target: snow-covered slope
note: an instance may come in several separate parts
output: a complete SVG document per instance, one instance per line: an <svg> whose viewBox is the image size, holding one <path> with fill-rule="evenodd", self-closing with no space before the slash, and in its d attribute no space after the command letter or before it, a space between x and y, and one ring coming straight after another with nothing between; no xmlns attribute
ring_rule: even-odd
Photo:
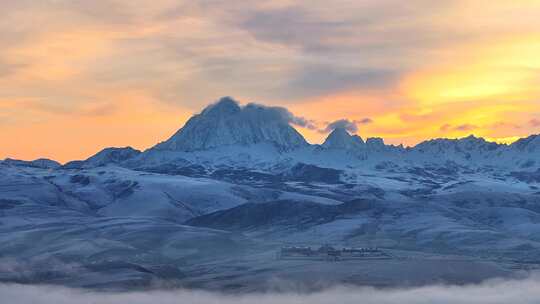
<svg viewBox="0 0 540 304"><path fill-rule="evenodd" d="M138 155L142 152L131 147L126 147L124 148L107 148L101 151L95 155L86 160L89 165L93 165L98 166L107 164L112 163L121 163Z"/></svg>
<svg viewBox="0 0 540 304"><path fill-rule="evenodd" d="M518 140L510 145L511 146L509 147L517 152L534 153L539 153L540 151L540 135L531 135L531 136L524 138Z"/></svg>

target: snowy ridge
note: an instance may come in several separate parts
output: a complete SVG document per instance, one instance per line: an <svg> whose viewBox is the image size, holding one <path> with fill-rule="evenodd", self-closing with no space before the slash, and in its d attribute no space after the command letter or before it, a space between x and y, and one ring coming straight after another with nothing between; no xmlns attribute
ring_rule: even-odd
<svg viewBox="0 0 540 304"><path fill-rule="evenodd" d="M1 161L0 162L2 164L14 166L20 166L24 167L25 166L46 169L55 169L60 168L61 164L53 160L48 159L44 158L40 158L35 160L29 161L6 158L5 160Z"/></svg>
<svg viewBox="0 0 540 304"><path fill-rule="evenodd" d="M118 164L124 162L141 154L141 151L134 149L131 147L118 148L113 147L109 148L105 148L96 154L87 159L83 161L73 161L69 162L64 165L65 168L89 168L101 166L109 164Z"/></svg>

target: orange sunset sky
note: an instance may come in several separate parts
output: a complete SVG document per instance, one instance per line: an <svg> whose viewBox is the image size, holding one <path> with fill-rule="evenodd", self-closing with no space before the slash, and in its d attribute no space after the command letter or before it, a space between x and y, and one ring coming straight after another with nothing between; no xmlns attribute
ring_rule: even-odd
<svg viewBox="0 0 540 304"><path fill-rule="evenodd" d="M46 157L61 161L86 158L107 146L129 146L144 149L168 138L193 114L222 96L231 96L243 103L252 102L285 107L295 114L311 121L320 128L337 119L356 121L360 137L381 136L389 143L411 145L433 137L460 137L472 134L504 143L534 133L540 133L540 0L457 0L283 1L266 1L72 0L0 0L0 158L32 159ZM297 128L312 143L321 142L327 134L308 129Z"/></svg>

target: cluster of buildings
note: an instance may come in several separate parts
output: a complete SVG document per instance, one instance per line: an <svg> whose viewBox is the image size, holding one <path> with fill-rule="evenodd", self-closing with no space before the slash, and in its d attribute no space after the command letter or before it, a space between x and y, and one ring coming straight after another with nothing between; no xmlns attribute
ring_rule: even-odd
<svg viewBox="0 0 540 304"><path fill-rule="evenodd" d="M314 259L337 260L360 258L391 258L388 254L377 248L369 248L365 247L357 248L348 248L346 247L339 249L329 245L322 245L320 248L316 249L309 247L294 246L282 247L278 254L278 259L286 259L305 258Z"/></svg>

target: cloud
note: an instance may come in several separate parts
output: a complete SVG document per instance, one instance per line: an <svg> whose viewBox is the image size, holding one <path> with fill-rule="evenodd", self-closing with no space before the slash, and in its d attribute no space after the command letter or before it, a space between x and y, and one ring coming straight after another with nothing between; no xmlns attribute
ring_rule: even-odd
<svg viewBox="0 0 540 304"><path fill-rule="evenodd" d="M283 91L287 93L283 97L305 97L328 94L345 90L358 89L369 89L373 90L391 86L399 79L400 71L382 68L377 69L361 67L348 67L342 66L337 62L325 64L310 64L302 65L294 69L290 76L291 80L284 86Z"/></svg>
<svg viewBox="0 0 540 304"><path fill-rule="evenodd" d="M262 104L254 103L249 103L242 107L238 101L230 97L222 97L215 103L207 107L204 111L212 108L221 103L231 103L236 105L241 111L247 115L253 115L253 117L266 117L270 120L279 120L285 123L309 129L313 130L317 130L316 122L301 116L297 116L290 111L286 107L272 106L267 106Z"/></svg>
<svg viewBox="0 0 540 304"><path fill-rule="evenodd" d="M312 130L316 130L317 128L316 123L314 120L310 120L303 117L293 115L289 111L289 115L290 113L292 116L289 118L289 122L294 125Z"/></svg>
<svg viewBox="0 0 540 304"><path fill-rule="evenodd" d="M439 129L442 131L470 131L478 128L478 126L471 124L465 123L467 124L456 125L458 126L453 126L450 124L446 124L442 125Z"/></svg>
<svg viewBox="0 0 540 304"><path fill-rule="evenodd" d="M451 125L449 124L445 124L441 126L440 129L442 131L446 131L450 129L451 127Z"/></svg>
<svg viewBox="0 0 540 304"><path fill-rule="evenodd" d="M488 127L492 129L503 129L501 130L508 129L512 129L517 130L522 128L523 126L517 123L508 122L504 121L498 121L488 126Z"/></svg>
<svg viewBox="0 0 540 304"><path fill-rule="evenodd" d="M368 124L373 123L373 119L369 118L364 118L362 119L353 121L356 123L359 124Z"/></svg>
<svg viewBox="0 0 540 304"><path fill-rule="evenodd" d="M540 281L536 275L526 279L518 280L493 280L474 285L454 286L436 285L412 288L384 289L352 287L337 287L311 293L304 293L292 291L282 292L269 292L257 294L224 294L217 292L212 292L189 290L153 290L142 292L97 292L59 287L48 286L5 284L0 285L0 294L3 299L9 299L9 303L16 304L78 304L89 303L112 304L126 303L139 304L151 304L155 303L166 304L180 303L187 304L203 303L242 304L254 303L265 304L299 304L303 303L316 304L338 303L347 304L359 303L368 304L503 304L511 303L520 304L537 304L540 297Z"/></svg>
<svg viewBox="0 0 540 304"><path fill-rule="evenodd" d="M292 113L287 109L283 107L265 107L270 111L274 111L286 122L292 125L301 127L313 130L317 129L316 122L312 120L310 120L300 116L297 116Z"/></svg>
<svg viewBox="0 0 540 304"><path fill-rule="evenodd" d="M459 125L455 127L454 126L454 130L459 131L470 131L475 129L478 128L476 125L468 124L461 124L463 125Z"/></svg>
<svg viewBox="0 0 540 304"><path fill-rule="evenodd" d="M367 51L375 49L385 53L389 50L402 50L408 48L417 49L431 43L441 43L436 32L440 30L421 26L425 21L417 18L438 9L450 9L456 6L449 1L435 1L415 0L415 5L405 6L392 0L388 1L366 2L336 1L330 10L326 7L327 2L314 0L308 5L298 5L292 4L275 7L263 7L249 10L234 20L236 24L250 33L257 39L263 41L298 47L304 52L314 54L322 54L333 53L344 54L364 49L360 55L370 55ZM418 36L414 37L402 34L413 30ZM402 20L397 27L395 20ZM406 20L418 20L415 22L406 22ZM446 34L453 35L452 30ZM391 35L391 40L386 36Z"/></svg>
<svg viewBox="0 0 540 304"><path fill-rule="evenodd" d="M246 106L247 107L253 106L261 108L271 113L274 113L286 122L293 125L313 130L317 129L316 122L301 116L297 116L284 107L274 107L251 103Z"/></svg>
<svg viewBox="0 0 540 304"><path fill-rule="evenodd" d="M336 120L332 122L328 122L324 128L317 128L313 129L322 134L331 132L334 130L339 128L344 129L351 133L355 133L358 132L358 125L365 125L373 123L373 120L370 118L363 118L358 120L340 119Z"/></svg>
<svg viewBox="0 0 540 304"><path fill-rule="evenodd" d="M356 133L358 131L358 127L356 122L355 121L351 121L347 119L339 119L328 124L321 132L326 132L324 133L330 132L336 129L341 128L346 130L352 133Z"/></svg>
<svg viewBox="0 0 540 304"><path fill-rule="evenodd" d="M24 67L25 66L24 64L20 64L14 63L4 62L0 57L0 78L10 76L17 72L19 69Z"/></svg>
<svg viewBox="0 0 540 304"><path fill-rule="evenodd" d="M540 125L540 120L535 118L533 120L532 118L529 122L530 125L534 127L539 127Z"/></svg>

